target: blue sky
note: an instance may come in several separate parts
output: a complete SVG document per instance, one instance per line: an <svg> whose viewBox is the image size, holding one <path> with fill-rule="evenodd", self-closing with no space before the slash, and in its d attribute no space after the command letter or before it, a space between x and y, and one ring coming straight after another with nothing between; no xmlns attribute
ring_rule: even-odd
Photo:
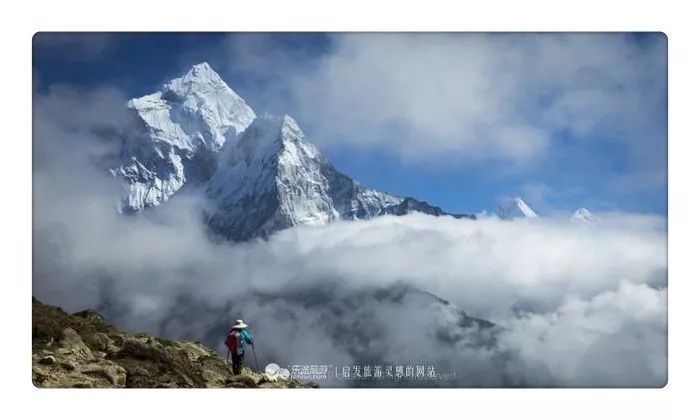
<svg viewBox="0 0 700 420"><path fill-rule="evenodd" d="M455 212L491 211L502 197L520 195L539 213L570 212L583 205L595 212L620 211L667 213L666 124L666 38L660 34L423 34L102 34L60 35L47 33L34 36L33 65L36 91L42 92L59 83L85 90L106 86L118 88L128 98L156 91L160 84L185 72L192 65L205 60L258 112L290 113L309 136L341 171L368 185L397 194L414 196Z"/></svg>

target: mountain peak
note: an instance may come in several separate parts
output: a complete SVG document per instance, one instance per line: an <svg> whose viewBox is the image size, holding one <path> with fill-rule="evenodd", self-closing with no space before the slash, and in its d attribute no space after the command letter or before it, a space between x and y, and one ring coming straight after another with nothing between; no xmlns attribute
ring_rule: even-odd
<svg viewBox="0 0 700 420"><path fill-rule="evenodd" d="M320 157L320 152L307 138L294 119L288 115L276 115L266 113L254 119L250 125L241 135L239 141L226 147L223 153L224 159L232 163L242 159L249 161L261 161L274 157L281 164L298 164L300 159L315 159Z"/></svg>
<svg viewBox="0 0 700 420"><path fill-rule="evenodd" d="M216 71L206 62L202 62L191 67L185 74L166 83L163 87L164 92L171 92L183 97L198 91L207 90L205 91L222 90L229 94L232 94L239 98L231 88L227 85Z"/></svg>
<svg viewBox="0 0 700 420"><path fill-rule="evenodd" d="M125 193L122 200L122 210L129 213L161 204L182 187L187 182L192 185L205 183L211 175L210 162L215 161L218 153L229 138L233 139L247 128L257 116L241 97L236 94L205 61L193 66L183 75L164 84L162 90L129 101L127 105L136 113L139 121L134 134L128 138L123 155L124 159L115 168L111 168L112 174L125 180Z"/></svg>
<svg viewBox="0 0 700 420"><path fill-rule="evenodd" d="M248 127L255 117L255 113L240 96L235 93L221 78L206 61L193 66L183 75L164 84L162 90L146 96L130 100L128 105L136 111L152 132L157 133L159 140L172 144L181 149L192 151L202 146L210 150L218 150L223 144L229 131L238 134Z"/></svg>
<svg viewBox="0 0 700 420"><path fill-rule="evenodd" d="M282 115L278 115L265 112L255 120L251 126L256 126L271 132L281 132L285 130L289 130L303 136L303 133L299 127L295 119L287 114Z"/></svg>
<svg viewBox="0 0 700 420"><path fill-rule="evenodd" d="M196 72L199 71L213 71L212 67L210 66L208 62L204 61L203 62L193 65L190 71Z"/></svg>
<svg viewBox="0 0 700 420"><path fill-rule="evenodd" d="M285 127L292 130L299 132L301 132L301 130L298 125L295 119L288 115L289 114L284 114L282 117L282 127L285 128Z"/></svg>
<svg viewBox="0 0 700 420"><path fill-rule="evenodd" d="M598 218L591 212L585 208L579 208L571 215L570 219L573 221L587 223L594 223L598 221Z"/></svg>
<svg viewBox="0 0 700 420"><path fill-rule="evenodd" d="M518 218L535 218L539 216L518 196L503 200L499 205L496 211L496 214L499 218L507 220Z"/></svg>

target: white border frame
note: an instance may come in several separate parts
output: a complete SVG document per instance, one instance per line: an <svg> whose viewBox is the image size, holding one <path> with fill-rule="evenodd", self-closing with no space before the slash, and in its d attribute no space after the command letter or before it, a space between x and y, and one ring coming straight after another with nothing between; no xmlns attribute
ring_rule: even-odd
<svg viewBox="0 0 700 420"><path fill-rule="evenodd" d="M691 399L698 370L697 324L698 276L697 253L699 195L697 107L698 83L697 12L680 2L612 1L593 0L574 2L536 0L475 2L452 5L449 1L433 0L419 8L407 2L351 1L224 1L170 2L65 0L49 2L6 3L2 18L2 72L3 160L0 169L3 182L3 289L1 307L3 318L2 371L3 410L50 419L92 417L103 419L131 417L211 419L228 417L229 410L237 416L331 417L374 418L382 415L436 418L469 417L482 419L531 417L564 419L651 418L698 418L697 403ZM663 31L669 38L669 384L664 389L504 390L312 390L308 391L184 390L151 391L145 390L37 390L30 381L31 202L31 36L39 31L83 30L106 31L466 31Z"/></svg>

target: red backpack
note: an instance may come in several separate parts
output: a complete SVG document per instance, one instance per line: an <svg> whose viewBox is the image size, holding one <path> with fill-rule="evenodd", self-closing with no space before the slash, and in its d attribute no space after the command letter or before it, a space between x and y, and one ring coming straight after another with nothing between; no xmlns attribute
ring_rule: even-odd
<svg viewBox="0 0 700 420"><path fill-rule="evenodd" d="M231 329L228 334L225 343L229 351L233 354L239 354L240 346L240 334L237 330Z"/></svg>

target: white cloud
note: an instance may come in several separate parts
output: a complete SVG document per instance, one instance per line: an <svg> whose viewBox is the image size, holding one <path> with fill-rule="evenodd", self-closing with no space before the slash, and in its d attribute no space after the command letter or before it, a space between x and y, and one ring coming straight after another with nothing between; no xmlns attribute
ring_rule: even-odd
<svg viewBox="0 0 700 420"><path fill-rule="evenodd" d="M662 386L666 383L667 337L667 293L665 289L657 290L643 284L639 285L623 282L618 289L606 291L589 299L571 298L565 300L557 310L543 314L529 314L523 317L509 320L506 326L506 332L500 336L501 345L518 353L525 366L544 365L551 372L555 372L554 385L583 386L602 384L609 386ZM511 374L522 375L517 366Z"/></svg>
<svg viewBox="0 0 700 420"><path fill-rule="evenodd" d="M285 111L300 118L317 143L384 151L418 163L433 160L481 161L494 159L523 166L545 158L564 132L584 141L603 139L623 144L634 161L644 159L638 165L643 168L651 162L664 167L665 119L666 47L661 35L642 43L624 34L340 34L334 36L330 45L318 58L283 43L274 35L256 35L252 44L248 36L232 35L227 45L232 69L243 70L269 82L263 91L266 103L275 102L274 97L284 97Z"/></svg>

